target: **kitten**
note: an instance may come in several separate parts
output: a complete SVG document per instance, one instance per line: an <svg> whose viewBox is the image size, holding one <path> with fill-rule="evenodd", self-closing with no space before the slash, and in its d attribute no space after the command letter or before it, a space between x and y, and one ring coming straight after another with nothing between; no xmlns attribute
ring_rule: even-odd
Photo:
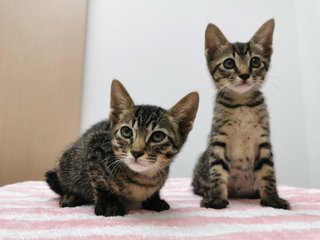
<svg viewBox="0 0 320 240"><path fill-rule="evenodd" d="M61 196L60 207L73 207L81 205L95 203L95 215L112 216L127 214L125 203L130 202L141 204L143 209L158 211L170 209L168 203L160 198L159 191L167 179L170 165L186 140L197 113L199 98L198 93L194 92L188 94L169 110L165 110L159 107L147 105L135 105L128 93L119 81L113 80L111 88L111 110L109 119L98 123L93 126L78 139L73 146L65 151L55 169L46 173L46 180L52 190Z"/></svg>
<svg viewBox="0 0 320 240"><path fill-rule="evenodd" d="M265 79L270 63L272 52L272 40L274 28L274 20L272 19L262 25L248 43L229 43L218 27L212 24L208 24L205 35L205 49L208 67L218 91L216 97L212 127L208 147L199 159L195 168L192 185L195 193L204 197L201 202L202 207L219 209L224 208L228 205L228 197L241 198L261 198L260 205L289 210L290 206L286 200L280 198L277 191L272 150L270 140L269 118L266 104L260 89Z"/></svg>

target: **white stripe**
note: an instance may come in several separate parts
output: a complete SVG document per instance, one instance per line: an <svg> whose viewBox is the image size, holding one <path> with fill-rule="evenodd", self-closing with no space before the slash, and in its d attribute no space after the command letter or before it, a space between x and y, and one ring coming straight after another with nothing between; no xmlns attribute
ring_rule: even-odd
<svg viewBox="0 0 320 240"><path fill-rule="evenodd" d="M8 197L13 196L18 196L25 197L28 195L26 194L25 194L13 192L6 190L1 190L0 194L0 198L2 196L10 196Z"/></svg>
<svg viewBox="0 0 320 240"><path fill-rule="evenodd" d="M200 200L201 200L200 198L188 197L169 197L163 196L163 200L164 199L167 201L173 201L171 202L178 201L198 201L199 203L198 205L200 206Z"/></svg>
<svg viewBox="0 0 320 240"><path fill-rule="evenodd" d="M312 194L316 194L320 193L320 190L318 189L303 189L303 192L306 193Z"/></svg>
<svg viewBox="0 0 320 240"><path fill-rule="evenodd" d="M172 236L177 237L191 237L212 236L216 236L224 234L250 232L259 232L282 231L282 230L291 231L303 230L305 229L309 231L313 229L320 229L320 221L309 223L299 222L291 222L272 224L209 224L200 226L188 227L169 227L137 225L135 226L105 226L107 227L74 228L41 230L2 230L0 233L0 237L10 237L15 239L20 238L24 239L49 237L52 238L57 238L66 236L70 237L74 237L98 235L116 236L137 235L143 237L157 236L166 237Z"/></svg>
<svg viewBox="0 0 320 240"><path fill-rule="evenodd" d="M168 196L175 195L182 196L186 196L201 197L199 196L194 194L194 193L187 191L167 191L165 192L161 192L160 195L163 196Z"/></svg>
<svg viewBox="0 0 320 240"><path fill-rule="evenodd" d="M192 194L194 196L198 196L196 195L191 191L187 189L180 189L174 190L170 190L166 189L168 190L160 191L160 195L169 194L188 194L186 195Z"/></svg>
<svg viewBox="0 0 320 240"><path fill-rule="evenodd" d="M175 219L195 217L197 216L208 217L216 217L239 218L249 218L269 216L298 216L302 214L310 215L315 216L319 216L320 220L320 210L293 210L289 211L285 210L277 210L269 208L258 208L256 209L239 210L229 211L202 211L180 212L175 212L173 213L169 211L160 213L150 212L151 213L146 212L142 214L129 214L122 218L120 218L124 221L128 220L155 219L170 219L175 218ZM0 218L4 220L13 220L36 221L38 222L43 221L49 221L47 220L58 221L92 219L98 219L99 217L95 216L92 209L92 214L84 213L71 214L57 213L56 215L28 214L13 214L9 215L0 213Z"/></svg>
<svg viewBox="0 0 320 240"><path fill-rule="evenodd" d="M23 186L30 186L31 188L40 187L47 187L48 189L48 186L46 182L42 181L26 181L24 182L15 183L11 184L8 184L0 188L0 189L5 188L12 188L16 189L18 185L20 187Z"/></svg>
<svg viewBox="0 0 320 240"><path fill-rule="evenodd" d="M304 206L308 205L311 206L319 206L320 204L320 202L311 202L313 203L307 202L301 202L292 204L290 205L294 206L301 206L299 205Z"/></svg>

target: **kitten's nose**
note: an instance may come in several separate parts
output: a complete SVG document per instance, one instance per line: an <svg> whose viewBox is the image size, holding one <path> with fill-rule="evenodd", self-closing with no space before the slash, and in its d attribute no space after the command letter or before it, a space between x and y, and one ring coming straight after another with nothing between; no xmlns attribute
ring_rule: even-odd
<svg viewBox="0 0 320 240"><path fill-rule="evenodd" d="M240 74L239 76L242 80L246 81L250 76L250 74L246 74L248 73L244 74Z"/></svg>
<svg viewBox="0 0 320 240"><path fill-rule="evenodd" d="M135 159L137 159L145 153L142 151L131 151L131 153Z"/></svg>

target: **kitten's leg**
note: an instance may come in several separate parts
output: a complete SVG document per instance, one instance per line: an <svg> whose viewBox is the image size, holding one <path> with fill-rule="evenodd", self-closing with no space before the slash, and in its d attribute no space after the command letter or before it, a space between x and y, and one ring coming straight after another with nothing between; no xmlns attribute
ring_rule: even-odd
<svg viewBox="0 0 320 240"><path fill-rule="evenodd" d="M113 194L107 191L100 189L96 189L95 208L95 213L96 215L111 216L124 216L126 213L125 209L121 201L120 197Z"/></svg>
<svg viewBox="0 0 320 240"><path fill-rule="evenodd" d="M60 207L74 207L89 204L90 202L78 194L72 193L67 193L63 195L62 195L59 203Z"/></svg>
<svg viewBox="0 0 320 240"><path fill-rule="evenodd" d="M263 206L267 206L276 208L285 209L290 209L290 205L289 202L279 197L276 186L276 182L273 163L272 157L271 144L267 142L259 144L259 156L255 163L254 169L255 173L256 180L258 181L259 191L261 198L260 204Z"/></svg>
<svg viewBox="0 0 320 240"><path fill-rule="evenodd" d="M208 176L207 182L208 186L208 190L204 192L202 201L201 202L201 207L220 209L225 208L229 203L227 199L228 197L227 185L227 181L229 174L229 168L228 163L226 159L225 151L226 143L217 140L212 142L208 150L207 148L207 153L205 157L208 164L209 178Z"/></svg>
<svg viewBox="0 0 320 240"><path fill-rule="evenodd" d="M170 209L170 207L168 203L164 200L160 198L159 191L155 193L151 196L151 197L141 203L143 209L156 211L159 212L161 211Z"/></svg>
<svg viewBox="0 0 320 240"><path fill-rule="evenodd" d="M208 189L207 183L208 175L208 169L206 166L206 152L204 152L200 158L198 160L196 165L194 169L192 184L193 190L194 193L201 196L204 196L204 194Z"/></svg>

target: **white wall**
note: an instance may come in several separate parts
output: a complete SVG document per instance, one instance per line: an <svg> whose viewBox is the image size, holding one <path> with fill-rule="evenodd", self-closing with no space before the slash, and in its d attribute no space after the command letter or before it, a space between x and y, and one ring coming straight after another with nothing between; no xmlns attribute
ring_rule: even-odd
<svg viewBox="0 0 320 240"><path fill-rule="evenodd" d="M209 22L217 24L231 41L247 41L262 23L272 17L276 19L276 29L274 37L274 52L272 65L264 91L268 100L271 117L272 135L278 179L280 183L299 186L311 186L310 173L314 164L308 161L316 145L307 145L307 139L312 132L305 130L310 128L304 124L310 120L304 117L306 103L303 97L301 74L308 67L300 68L299 49L302 45L298 36L295 2L288 0L277 1L263 0L258 1L250 0L204 0L200 1L172 0L151 1L145 0L126 1L122 0L90 0L89 10L86 57L81 130L82 132L94 123L108 116L110 84L113 78L121 80L128 90L137 104L153 104L168 108L190 91L197 90L200 94L200 106L195 125L183 150L175 161L171 170L171 176L191 176L193 167L200 153L205 149L210 128L213 108L214 90L206 65L204 54L204 30ZM319 178L312 175L312 183Z"/></svg>
<svg viewBox="0 0 320 240"><path fill-rule="evenodd" d="M309 162L310 178L311 186L320 188L320 150L319 146L320 140L320 106L319 108L320 100L319 92L320 88L320 77L319 73L320 63L319 57L320 51L320 30L319 26L320 22L320 2L316 0L312 0L306 1L296 0L296 8L297 22L299 49L299 60L301 72L301 80L303 83L304 109L304 115L306 122L306 134L307 138L306 147L308 154L308 158L300 159L301 162Z"/></svg>

